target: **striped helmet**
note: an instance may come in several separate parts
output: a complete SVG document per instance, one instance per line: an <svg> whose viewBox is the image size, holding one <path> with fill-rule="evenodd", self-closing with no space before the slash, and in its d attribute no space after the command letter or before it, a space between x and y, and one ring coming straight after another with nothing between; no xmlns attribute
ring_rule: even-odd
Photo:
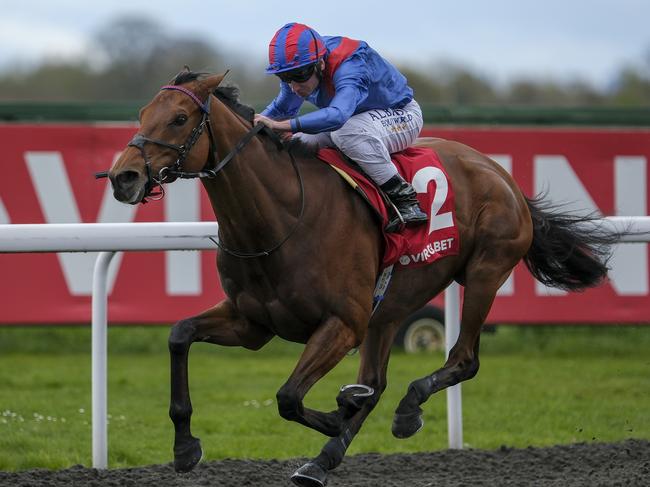
<svg viewBox="0 0 650 487"><path fill-rule="evenodd" d="M275 74L299 68L315 63L322 56L326 53L326 48L322 37L313 29L303 24L293 22L287 24L278 30L272 39L269 45L269 65L266 70L266 74Z"/></svg>

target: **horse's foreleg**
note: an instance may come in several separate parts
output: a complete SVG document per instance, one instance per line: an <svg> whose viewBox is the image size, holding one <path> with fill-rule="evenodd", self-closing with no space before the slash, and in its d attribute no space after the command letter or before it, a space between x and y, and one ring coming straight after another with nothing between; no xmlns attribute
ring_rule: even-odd
<svg viewBox="0 0 650 487"><path fill-rule="evenodd" d="M169 338L169 347L171 363L171 395L169 415L173 422L175 430L174 453L174 466L176 471L183 472L191 470L201 458L202 452L199 440L191 435L190 424L192 409L189 390L188 375L188 355L191 344L197 341L201 341L230 346L241 346L252 349L259 349L272 338L272 334L265 329L254 326L244 318L237 315L229 301L225 301L197 316L180 321L172 327Z"/></svg>
<svg viewBox="0 0 650 487"><path fill-rule="evenodd" d="M371 388L372 394L363 398L363 402L358 409L353 395L351 399L353 404L347 410L357 410L342 424L341 433L327 442L318 456L298 469L292 476L292 481L298 486L325 486L328 471L337 467L343 459L349 445L360 429L365 420L377 404L381 395L387 386L386 376L388 361L393 341L398 328L396 323L392 328L385 326L381 328L374 327L369 330L360 350L361 356L360 370L357 379L358 383Z"/></svg>
<svg viewBox="0 0 650 487"><path fill-rule="evenodd" d="M463 381L473 378L479 370L479 339L481 327L487 316L499 286L504 282L509 272L501 269L499 273L484 272L490 267L484 264L483 275L471 274L468 269L468 274L463 303L459 338L452 349L444 366L431 374L412 382L409 386L406 394L399 404L395 412L392 430L394 436L398 438L407 438L419 431L423 425L421 405L433 394Z"/></svg>
<svg viewBox="0 0 650 487"><path fill-rule="evenodd" d="M310 388L321 378L339 363L353 347L357 346L360 340L352 329L347 326L340 318L333 316L325 320L312 335L308 341L296 367L287 381L278 391L277 396L279 414L285 419L295 421L329 436L338 436L342 420L339 411L325 413L305 408L302 401Z"/></svg>

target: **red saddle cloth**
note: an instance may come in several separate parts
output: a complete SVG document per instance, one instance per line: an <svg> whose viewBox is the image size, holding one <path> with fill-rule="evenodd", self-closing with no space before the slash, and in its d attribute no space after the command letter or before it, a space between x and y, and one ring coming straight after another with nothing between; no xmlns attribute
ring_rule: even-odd
<svg viewBox="0 0 650 487"><path fill-rule="evenodd" d="M429 264L443 257L458 254L459 250L458 230L455 221L454 195L450 181L435 151L429 148L419 147L410 147L404 151L392 155L392 159L401 175L414 186L421 207L429 217L429 221L425 224L410 228L404 228L400 233L383 233L385 244L382 268L397 263L401 265L414 267ZM331 148L319 150L318 158L345 172L357 184L356 188L376 211L382 220L384 229L388 221L388 209L375 184L369 180L367 176L345 162L338 150Z"/></svg>

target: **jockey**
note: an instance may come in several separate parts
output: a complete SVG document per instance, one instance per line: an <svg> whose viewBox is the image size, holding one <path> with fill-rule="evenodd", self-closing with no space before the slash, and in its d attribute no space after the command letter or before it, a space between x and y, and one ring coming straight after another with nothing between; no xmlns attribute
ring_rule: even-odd
<svg viewBox="0 0 650 487"><path fill-rule="evenodd" d="M398 210L407 227L427 222L427 215L420 209L414 188L400 176L389 155L405 149L415 141L423 125L422 113L405 78L398 70L364 42L343 37L320 36L316 31L303 24L289 23L278 30L269 45L269 65L265 72L280 77L280 92L262 113L255 115L255 123L262 123L277 131L289 133L316 148L336 146L348 157L358 163L368 176L378 184ZM296 115L305 99L320 109L301 116ZM386 231L397 231L401 225L400 217L396 216L387 224Z"/></svg>

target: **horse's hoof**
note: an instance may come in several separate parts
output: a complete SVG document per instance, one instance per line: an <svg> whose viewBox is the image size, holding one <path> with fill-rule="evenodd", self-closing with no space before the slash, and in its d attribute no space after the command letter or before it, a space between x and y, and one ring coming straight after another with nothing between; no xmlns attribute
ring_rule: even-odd
<svg viewBox="0 0 650 487"><path fill-rule="evenodd" d="M313 462L309 462L304 465L295 471L290 480L296 485L302 487L324 487L327 482L327 471L322 467L316 463Z"/></svg>
<svg viewBox="0 0 650 487"><path fill-rule="evenodd" d="M181 473L189 472L198 464L202 457L203 453L199 439L192 437L188 443L179 448L175 447L174 450L174 468L176 472Z"/></svg>
<svg viewBox="0 0 650 487"><path fill-rule="evenodd" d="M392 426L392 434L397 438L403 439L411 437L423 427L422 411L419 407L415 412L405 414L395 413Z"/></svg>

